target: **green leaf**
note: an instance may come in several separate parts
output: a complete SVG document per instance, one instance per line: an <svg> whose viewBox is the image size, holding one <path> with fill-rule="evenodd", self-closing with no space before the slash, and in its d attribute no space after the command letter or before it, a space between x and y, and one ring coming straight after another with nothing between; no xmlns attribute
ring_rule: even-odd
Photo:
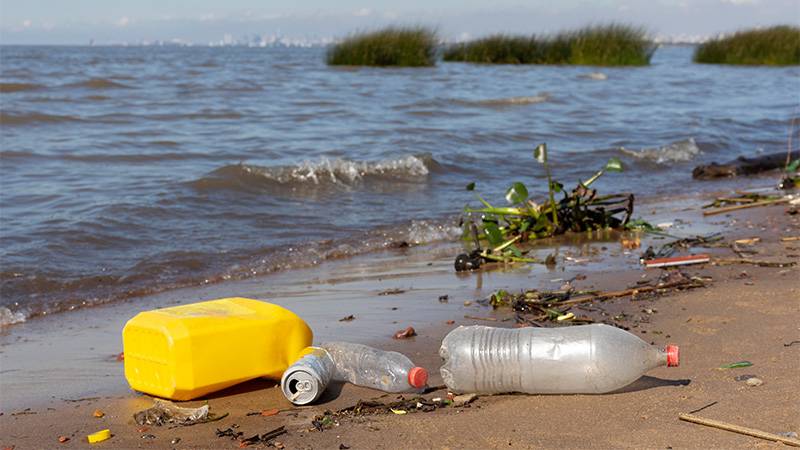
<svg viewBox="0 0 800 450"><path fill-rule="evenodd" d="M796 159L790 163L786 168L787 173L788 172L793 172L797 171L800 166L800 159Z"/></svg>
<svg viewBox="0 0 800 450"><path fill-rule="evenodd" d="M538 162L543 164L547 162L547 155L546 144L542 143L535 148L533 154L534 157Z"/></svg>
<svg viewBox="0 0 800 450"><path fill-rule="evenodd" d="M489 222L484 224L484 231L486 235L487 239L492 247L498 246L504 243L504 239L502 233L497 225L497 224Z"/></svg>
<svg viewBox="0 0 800 450"><path fill-rule="evenodd" d="M523 256L522 252L514 245L510 245L510 246L506 248L516 257L518 258L522 258Z"/></svg>
<svg viewBox="0 0 800 450"><path fill-rule="evenodd" d="M749 367L753 365L754 364L748 361L740 361L733 363L724 365L719 367L719 369L729 369L740 368Z"/></svg>
<svg viewBox="0 0 800 450"><path fill-rule="evenodd" d="M475 182L472 182L466 185L466 190L469 191L474 191L476 184Z"/></svg>
<svg viewBox="0 0 800 450"><path fill-rule="evenodd" d="M505 197L508 202L512 204L516 204L524 202L528 197L528 191L526 187L523 183L519 182L515 182L508 189Z"/></svg>
<svg viewBox="0 0 800 450"><path fill-rule="evenodd" d="M555 181L554 180L551 184L551 189L552 189L554 193L559 193L563 191L563 184L559 182Z"/></svg>
<svg viewBox="0 0 800 450"><path fill-rule="evenodd" d="M613 157L611 158L610 158L606 165L604 169L605 171L614 172L622 172L623 170L623 166L619 158Z"/></svg>

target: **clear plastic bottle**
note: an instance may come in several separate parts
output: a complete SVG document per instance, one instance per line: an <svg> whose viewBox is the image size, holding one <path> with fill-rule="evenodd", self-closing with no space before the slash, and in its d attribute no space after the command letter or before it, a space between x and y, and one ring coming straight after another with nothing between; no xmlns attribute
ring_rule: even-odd
<svg viewBox="0 0 800 450"><path fill-rule="evenodd" d="M481 326L460 327L447 334L439 351L444 363L441 369L442 379L452 392L488 394L517 392L550 394L605 393L619 389L633 382L649 370L659 366L677 366L679 362L678 346L667 345L665 351L650 345L636 336L618 328L601 324L555 328L530 328L506 329Z"/></svg>
<svg viewBox="0 0 800 450"><path fill-rule="evenodd" d="M320 346L326 350L333 360L336 369L333 376L333 380L349 382L356 385L377 389L386 392L419 392L427 383L428 374L425 369L414 365L410 359L401 353L376 349L365 345L341 342L331 342Z"/></svg>

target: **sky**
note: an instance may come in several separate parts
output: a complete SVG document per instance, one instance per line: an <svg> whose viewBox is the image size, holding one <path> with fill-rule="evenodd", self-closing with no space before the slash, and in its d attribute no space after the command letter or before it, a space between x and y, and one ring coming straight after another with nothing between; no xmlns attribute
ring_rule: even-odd
<svg viewBox="0 0 800 450"><path fill-rule="evenodd" d="M353 31L367 30L390 24L416 24L436 27L443 38L450 40L465 39L499 32L516 33L546 33L593 23L620 22L645 26L654 36L685 38L711 36L746 28L783 24L800 25L800 0L496 0L492 1L458 0L388 0L367 2L356 0L305 0L294 2L267 0L183 0L0 0L0 44L56 44L83 45L93 41L99 44L140 43L145 41L172 40L202 44L229 39L241 40L246 37L275 35L298 39L316 40L341 37Z"/></svg>

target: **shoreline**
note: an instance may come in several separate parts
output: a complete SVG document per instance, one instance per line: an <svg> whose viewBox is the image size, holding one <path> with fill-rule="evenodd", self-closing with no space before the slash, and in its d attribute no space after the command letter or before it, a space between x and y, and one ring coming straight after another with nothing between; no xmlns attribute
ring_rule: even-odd
<svg viewBox="0 0 800 450"><path fill-rule="evenodd" d="M617 400L630 407L640 401L655 402L686 413L700 400L733 392L762 405L760 423L741 423L770 431L770 421L800 432L800 415L788 406L800 400L798 387L789 374L798 372L797 358L790 357L797 347L762 347L765 342L796 340L798 308L797 266L783 269L736 265L725 266L707 265L686 267L686 273L710 275L714 281L708 287L641 301L659 311L631 330L642 338L663 345L668 336L683 347L685 359L679 369L654 369L628 392L599 396L499 396L483 398L472 408L445 410L423 415L377 416L363 420L381 429L373 432L357 421L344 423L333 432L306 432L312 415L353 405L359 398L377 398L382 393L352 386L339 387L315 406L297 409L296 416L247 417L245 412L291 407L272 383L257 380L208 397L213 413L230 412L230 417L217 423L172 430L150 427L157 439L144 441L131 419L133 412L151 406L150 397L130 392L122 374L122 364L114 358L121 350L121 326L138 311L180 303L238 295L269 300L291 309L307 321L315 332L315 343L334 338L362 342L402 352L431 371L431 385L439 384L437 344L452 327L471 323L511 327L510 312L481 306L474 301L496 290L557 289L563 281L584 274L587 279L575 282L575 288L622 289L644 276L655 277L662 271L639 267L638 255L648 245L666 242L646 235L640 249L625 251L614 234L605 240L555 239L535 244L535 253L556 251L561 257L555 271L540 265L527 265L476 273L455 274L452 269L455 244L442 244L373 253L342 261L325 262L319 266L232 282L176 290L142 298L73 311L67 315L43 317L11 327L0 335L0 355L4 361L0 386L3 393L0 421L6 437L0 444L20 448L54 446L58 435L72 436L68 445L84 444L85 435L109 424L115 436L108 444L127 447L144 445L167 448L170 435L182 438L181 448L236 445L215 438L212 430L236 424L265 432L283 423L292 431L283 441L292 447L333 447L333 437L347 431L351 443L369 444L386 439L390 429L398 430L405 446L438 446L430 439L445 430L452 434L440 446L553 446L581 446L580 432L550 433L531 441L502 442L504 426L494 429L495 416L511 418L521 414L519 404L533 406L542 403L566 415L578 410L577 424L584 423L598 446L653 446L667 440L676 428L656 429L648 422L643 429L637 420L614 424L587 421L594 407L619 419ZM796 242L781 243L779 236L800 235L797 216L788 216L781 205L703 218L695 205L665 202L638 206L653 223L672 219L683 236L722 230L726 242L736 238L761 236L762 257L797 260ZM766 380L764 387L746 388L711 370L721 356L732 358L738 345L756 365L750 369ZM746 438L680 424L678 430L694 431L674 441L699 447L701 436L718 446L755 444ZM642 304L626 299L604 301L599 309L641 315ZM420 335L407 341L391 340L392 333L411 324ZM637 407L649 418L667 419L656 403ZM609 435L610 430L634 427L630 442ZM524 421L532 423L533 417L551 423L555 418L536 408ZM729 300L748 291L760 301L738 298L732 307ZM719 416L720 420L749 418L740 412ZM103 420L90 417L94 407L107 412ZM377 295L392 288L405 291L394 295ZM475 433L483 433L492 439L475 442ZM769 329L757 329L764 318L769 319ZM357 318L349 323L337 320L351 314ZM653 440L643 440L646 429L655 434ZM536 428L516 431L530 437ZM688 386L675 385L675 380L691 380ZM689 398L675 399L685 391L694 392ZM726 249L709 249L708 253L731 252ZM448 295L448 303L437 301L440 295ZM53 430L53 437L41 432L45 427ZM464 315L498 320L466 319Z"/></svg>

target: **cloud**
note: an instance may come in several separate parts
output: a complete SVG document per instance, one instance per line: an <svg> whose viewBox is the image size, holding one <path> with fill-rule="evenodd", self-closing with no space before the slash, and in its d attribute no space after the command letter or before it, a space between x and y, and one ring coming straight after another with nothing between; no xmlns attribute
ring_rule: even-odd
<svg viewBox="0 0 800 450"><path fill-rule="evenodd" d="M22 22L22 26L25 28L27 28L31 27L32 23L33 22L29 19L27 19Z"/></svg>
<svg viewBox="0 0 800 450"><path fill-rule="evenodd" d="M371 10L367 8L362 8L353 12L353 15L357 17L364 17L368 16L372 14Z"/></svg>
<svg viewBox="0 0 800 450"><path fill-rule="evenodd" d="M121 18L115 24L120 27L125 27L130 24L131 21L130 20L127 16L125 16Z"/></svg>
<svg viewBox="0 0 800 450"><path fill-rule="evenodd" d="M721 0L722 3L725 3L735 5L755 5L761 2L759 1L761 0Z"/></svg>

